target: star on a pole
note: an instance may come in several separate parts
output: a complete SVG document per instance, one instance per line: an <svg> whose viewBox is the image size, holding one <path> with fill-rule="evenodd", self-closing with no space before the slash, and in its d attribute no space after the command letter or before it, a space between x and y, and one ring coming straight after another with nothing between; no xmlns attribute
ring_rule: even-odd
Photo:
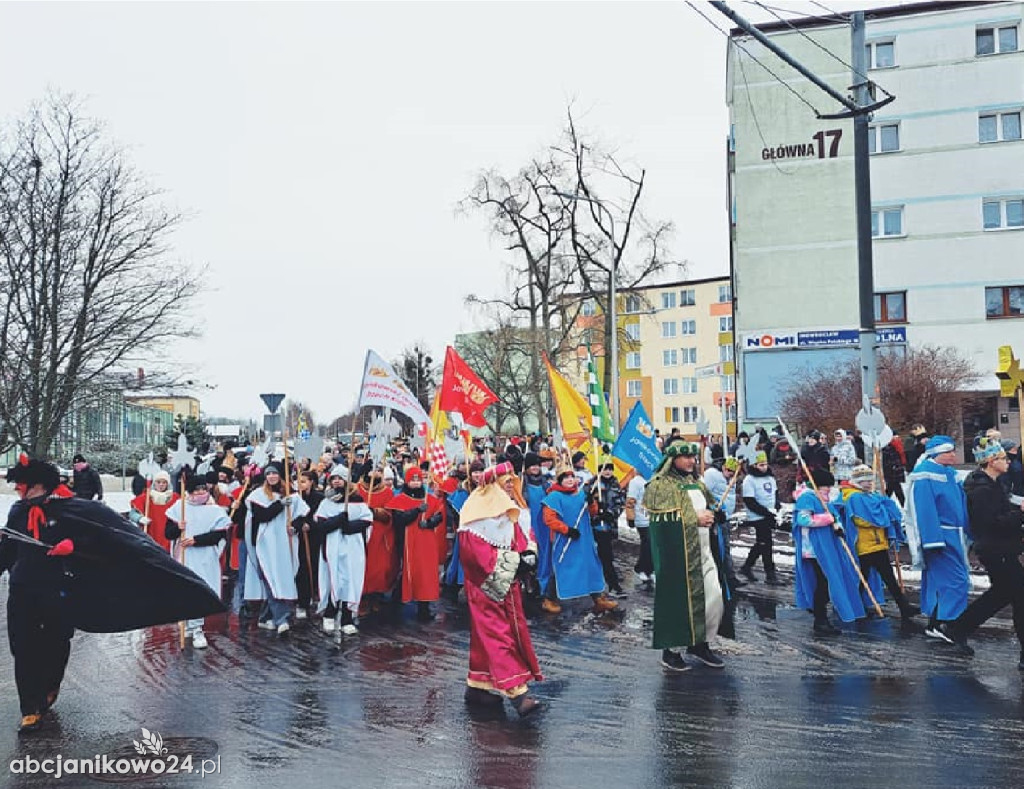
<svg viewBox="0 0 1024 789"><path fill-rule="evenodd" d="M1014 355L1011 346L1005 345L998 348L998 365L996 371L996 375L1000 380L1001 397L1014 397L1019 389L1024 386L1024 371L1020 366L1020 361Z"/></svg>

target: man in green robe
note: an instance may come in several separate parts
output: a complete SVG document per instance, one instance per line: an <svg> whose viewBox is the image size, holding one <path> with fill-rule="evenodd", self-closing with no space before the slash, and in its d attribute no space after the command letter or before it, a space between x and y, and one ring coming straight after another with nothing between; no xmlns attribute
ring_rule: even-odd
<svg viewBox="0 0 1024 789"><path fill-rule="evenodd" d="M685 645L687 653L709 666L722 669L724 662L710 650L709 640L716 635L723 618L724 606L720 574L712 553L710 528L714 525L713 502L707 489L696 474L699 445L686 442L674 442L665 448L663 460L645 490L643 504L650 516L650 534L656 581L654 609L653 647L662 649L662 665L672 671L686 671L689 667L677 649Z"/></svg>

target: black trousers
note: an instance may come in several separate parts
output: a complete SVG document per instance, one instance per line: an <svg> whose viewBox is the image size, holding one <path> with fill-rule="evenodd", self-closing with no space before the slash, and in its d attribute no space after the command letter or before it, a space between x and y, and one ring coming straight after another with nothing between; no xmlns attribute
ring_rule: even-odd
<svg viewBox="0 0 1024 789"><path fill-rule="evenodd" d="M813 569L816 579L816 584L813 599L813 611L815 622L827 621L827 605L830 599L828 581L826 576L816 559L806 559Z"/></svg>
<svg viewBox="0 0 1024 789"><path fill-rule="evenodd" d="M614 565L614 551L613 547L614 537L613 531L594 531L598 557L601 562L605 581L611 590L615 591L620 589L620 580Z"/></svg>
<svg viewBox="0 0 1024 789"><path fill-rule="evenodd" d="M861 555L858 558L862 574L867 579L872 568L877 571L885 586L896 602L902 613L907 607L907 600L900 588L889 559L888 551L882 550Z"/></svg>
<svg viewBox="0 0 1024 789"><path fill-rule="evenodd" d="M645 527L637 528L640 542L638 561L634 567L634 571L638 573L645 573L649 575L653 573L654 569L649 532L649 528Z"/></svg>
<svg viewBox="0 0 1024 789"><path fill-rule="evenodd" d="M1024 569L1015 555L980 556L991 580L990 588L966 608L956 622L957 627L964 635L968 635L1008 604L1013 608L1012 616L1015 630L1023 651L1024 649Z"/></svg>
<svg viewBox="0 0 1024 789"><path fill-rule="evenodd" d="M17 585L10 587L7 610L9 644L14 660L14 671L22 715L40 713L44 707L46 696L60 687L70 655L70 643L74 630L68 620L66 601L58 590Z"/></svg>
<svg viewBox="0 0 1024 789"><path fill-rule="evenodd" d="M298 593L297 605L304 608L318 604L315 593L315 586L319 568L319 560L321 544L311 532L300 531L297 536L298 542L299 563L295 579ZM312 562L312 575L313 581L311 586L311 576L307 559L307 543L309 552L309 557Z"/></svg>
<svg viewBox="0 0 1024 789"><path fill-rule="evenodd" d="M905 496L901 482L894 479L887 479L885 481L885 492L886 496L890 496L894 494L902 507L906 507Z"/></svg>
<svg viewBox="0 0 1024 789"><path fill-rule="evenodd" d="M759 557L762 558L765 571L770 572L774 571L773 547L773 529L774 521L753 521L755 532L755 544L751 549L744 564L748 568L753 567Z"/></svg>

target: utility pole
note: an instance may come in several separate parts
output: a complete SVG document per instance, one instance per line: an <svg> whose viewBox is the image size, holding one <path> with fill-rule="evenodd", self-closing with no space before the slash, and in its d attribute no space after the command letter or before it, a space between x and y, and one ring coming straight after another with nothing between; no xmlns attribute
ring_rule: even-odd
<svg viewBox="0 0 1024 789"><path fill-rule="evenodd" d="M868 126L871 113L896 99L891 93L878 102L873 97L873 84L866 78L867 64L864 11L853 12L851 19L852 77L853 98L841 94L783 50L752 24L719 0L711 0L710 4L808 80L846 108L846 112L830 115L819 115L822 119L852 118L854 125L854 164L857 254L858 258L859 334L863 399L875 400L877 373L871 222L870 157L868 142Z"/></svg>

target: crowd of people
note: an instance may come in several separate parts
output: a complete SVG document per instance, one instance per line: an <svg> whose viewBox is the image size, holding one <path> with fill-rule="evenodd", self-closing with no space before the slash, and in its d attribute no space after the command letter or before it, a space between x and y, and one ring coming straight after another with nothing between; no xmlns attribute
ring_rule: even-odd
<svg viewBox="0 0 1024 789"><path fill-rule="evenodd" d="M537 435L475 445L470 457L439 474L406 442L393 443L387 460L376 464L363 446L336 446L317 459L275 458L262 467L249 463L242 450L219 453L206 470L160 471L139 487L128 517L134 529L222 597L228 578L233 612L282 637L299 621L317 618L324 633L354 638L361 619L415 604L416 618L429 622L444 590L463 591L472 622L466 702L487 705L509 700L521 715L540 707L527 686L542 675L531 643L523 603L533 597L540 615L558 615L565 600L588 599L597 615L616 610L628 594L614 558L621 520L640 538L633 580L654 593L653 642L667 671L687 671L695 662L721 669L725 661L710 647L716 636L735 637L730 606L743 586L756 582L759 561L766 585L780 586L774 542L783 503L791 503L796 605L813 614L813 632L821 637L841 634L833 618L848 622L881 614L887 591L905 624L970 655L968 636L992 614L1011 603L1018 637L1024 645L1024 570L1021 566L1024 506L1019 501L1019 448L991 433L975 442L976 468L961 485L953 469L957 453L952 439L920 430L908 451L894 438L873 469L855 435L836 429L831 448L816 430L797 449L783 432L741 433L732 447L712 440L698 445L676 434L657 438L664 458L649 480L632 473L621 480L610 457L588 468L593 456L555 449L552 439ZM46 537L46 512L35 530L36 545L5 538L0 544L0 569L17 573L19 562L72 562L74 546L61 552ZM29 534L32 518L54 501L59 479L46 475L48 490L19 486L25 508L13 509L8 529ZM900 579L899 549L906 544L922 565L920 606L912 605ZM733 565L730 541L735 512L743 509L755 540L738 571ZM969 606L969 543L991 577L991 589ZM201 616L186 618L182 638L198 650L209 645ZM22 709L31 731L52 701L39 702L37 692ZM11 635L12 651L24 670L28 655ZM914 624L923 609L928 625Z"/></svg>

